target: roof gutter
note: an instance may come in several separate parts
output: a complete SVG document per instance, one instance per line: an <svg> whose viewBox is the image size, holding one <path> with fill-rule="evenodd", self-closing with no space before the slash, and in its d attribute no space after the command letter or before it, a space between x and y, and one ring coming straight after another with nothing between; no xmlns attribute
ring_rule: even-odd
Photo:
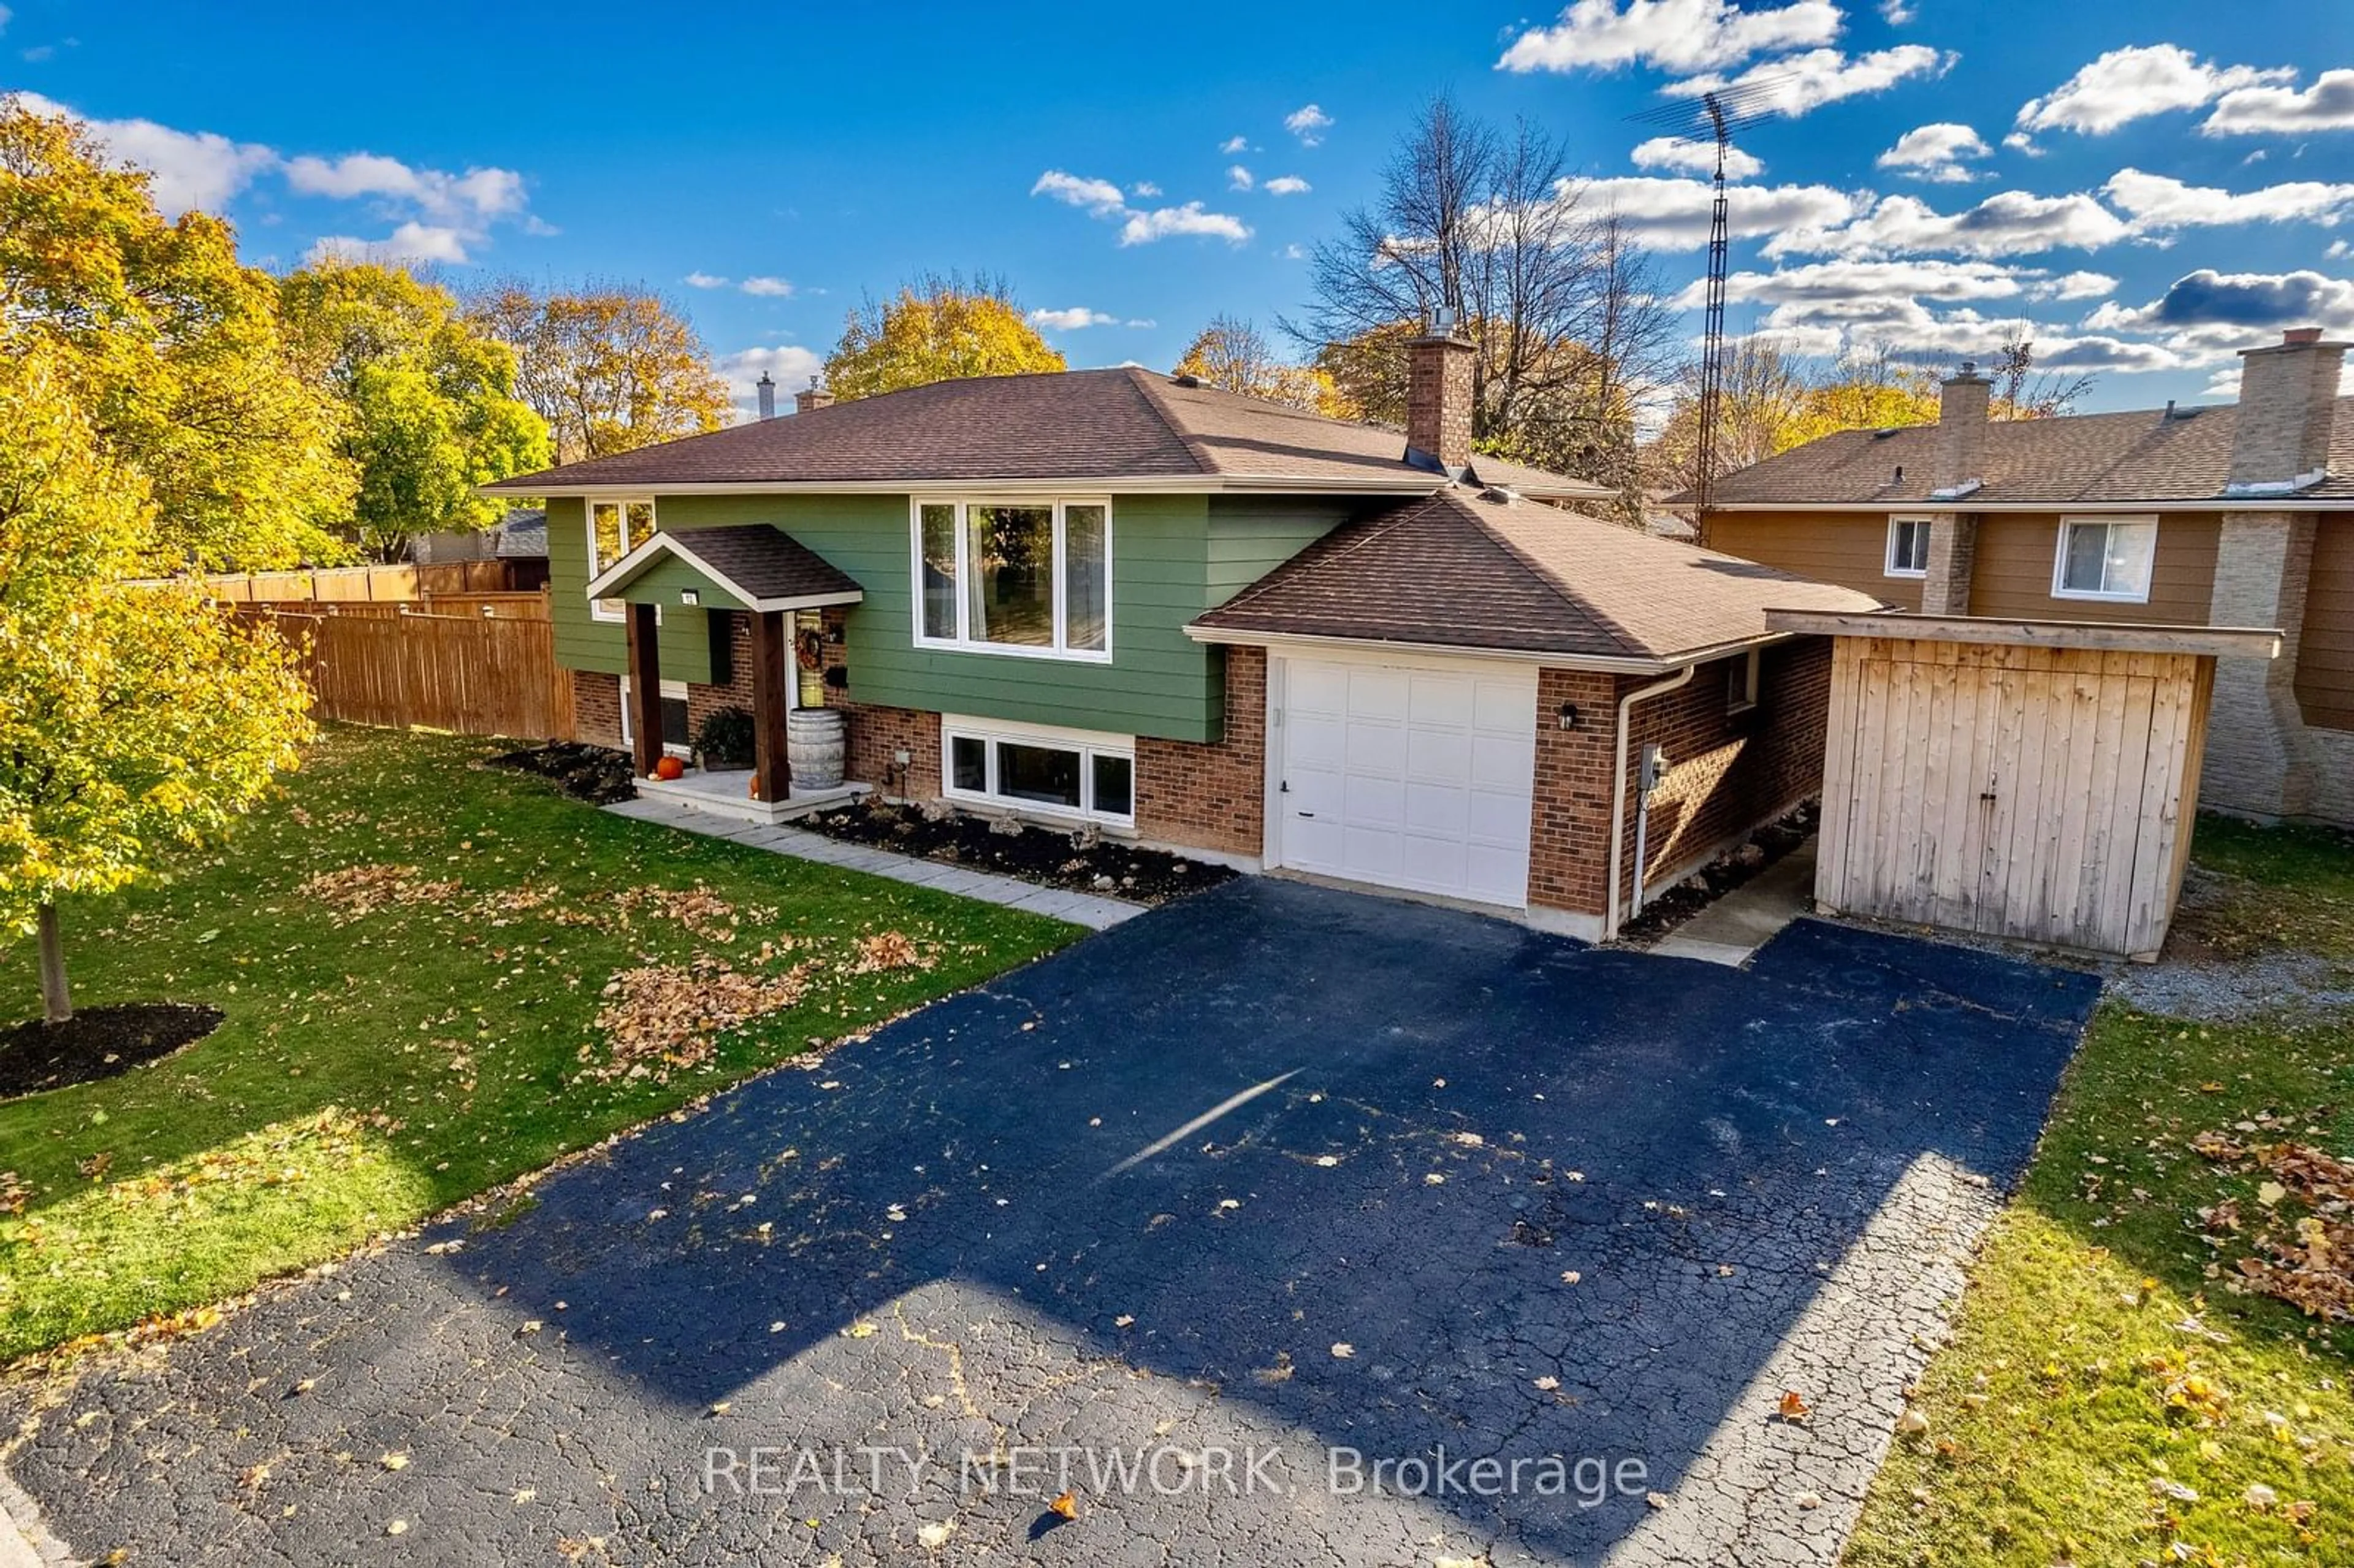
<svg viewBox="0 0 2354 1568"><path fill-rule="evenodd" d="M1394 474L1336 477L1308 476L1172 475L830 481L640 481L621 482L539 482L530 475L479 486L476 493L489 496L612 499L664 495L885 494L890 495L1045 495L1112 493L1344 494L1419 496L1434 493L1452 483L1442 476L1402 469ZM1522 487L1521 494L1566 500L1599 500L1614 493L1585 487L1539 490Z"/></svg>
<svg viewBox="0 0 2354 1568"><path fill-rule="evenodd" d="M1617 704L1611 824L1609 835L1606 906L1603 920L1602 939L1607 941L1616 936L1620 925L1621 850L1624 835L1631 709L1638 704L1679 689L1691 682L1697 668L1697 662L1684 665L1677 674L1626 694Z"/></svg>
<svg viewBox="0 0 2354 1568"><path fill-rule="evenodd" d="M1799 633L1776 630L1649 658L1590 655L1537 650L1521 650L1369 638L1233 630L1188 624L1182 630L1189 640L1207 645L1263 647L1279 652L1288 649L1370 652L1478 661L1535 664L1546 668L1576 670L1617 674L1656 674L1786 641Z"/></svg>
<svg viewBox="0 0 2354 1568"><path fill-rule="evenodd" d="M2354 496L2325 497L2220 495L2211 497L2151 500L2075 500L2005 501L1914 499L1830 503L1798 501L1712 503L1703 515L1745 513L1936 514L1942 513L2052 514L2249 512L2354 512Z"/></svg>

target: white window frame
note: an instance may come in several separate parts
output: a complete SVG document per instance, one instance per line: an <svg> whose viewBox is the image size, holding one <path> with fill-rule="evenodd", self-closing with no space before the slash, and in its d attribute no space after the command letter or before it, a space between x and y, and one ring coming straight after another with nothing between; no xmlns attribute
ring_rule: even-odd
<svg viewBox="0 0 2354 1568"><path fill-rule="evenodd" d="M1732 715L1749 712L1757 706L1760 685L1761 650L1753 647L1744 655L1736 655L1728 663L1726 687L1726 714Z"/></svg>
<svg viewBox="0 0 2354 1568"><path fill-rule="evenodd" d="M648 495L614 498L594 497L585 500L583 513L588 579L592 581L613 564L598 562L595 515L598 506L610 504L618 510L621 520L622 556L646 541L630 538L628 532L628 508L643 503L654 519L647 537L661 530L655 497ZM610 623L625 622L627 610L607 609L605 601L592 599L589 602L591 620Z"/></svg>
<svg viewBox="0 0 2354 1568"><path fill-rule="evenodd" d="M620 677L621 745L626 750L634 745L632 716L632 677L624 673ZM662 699L688 700L688 682L664 678L658 682ZM663 747L664 754L685 759L692 756L692 734L688 744L681 745L664 741Z"/></svg>
<svg viewBox="0 0 2354 1568"><path fill-rule="evenodd" d="M2158 517L2155 514L2108 516L2061 516L2057 532L2051 596L2056 599L2067 599L2129 603L2147 603L2154 579L2158 543ZM2103 588L2096 590L2069 588L2064 581L2073 531L2080 527L2099 527L2108 531L2121 526L2146 527L2150 540L2147 574L2137 588L2108 589L2105 565Z"/></svg>
<svg viewBox="0 0 2354 1568"><path fill-rule="evenodd" d="M1114 662L1114 509L1109 495L1076 494L1054 497L996 495L977 493L967 496L911 495L909 518L911 550L912 629L915 646L924 649L1103 664ZM969 516L970 508L999 505L1032 507L1049 504L1053 511L1053 615L1055 641L1052 647L1029 647L973 639L970 625L971 572ZM1104 646L1100 651L1067 648L1066 509L1073 506L1100 506L1104 514ZM955 508L957 628L953 639L928 635L925 626L923 531L924 507L944 505Z"/></svg>
<svg viewBox="0 0 2354 1568"><path fill-rule="evenodd" d="M1012 721L943 715L941 721L940 777L943 797L953 801L1025 815L1133 828L1137 787L1136 745L1133 736ZM1001 742L1072 751L1079 754L1082 805L1077 809L999 794L997 743ZM1116 757L1129 762L1130 809L1122 814L1094 810L1094 762L1097 756ZM985 788L979 792L955 786L954 742L960 738L979 740L983 746Z"/></svg>
<svg viewBox="0 0 2354 1568"><path fill-rule="evenodd" d="M1925 579L1934 520L1927 515L1907 514L1892 514L1889 520L1883 556L1883 575L1892 578ZM1917 568L1898 565L1897 549L1902 527L1910 524L1920 528L1923 565Z"/></svg>

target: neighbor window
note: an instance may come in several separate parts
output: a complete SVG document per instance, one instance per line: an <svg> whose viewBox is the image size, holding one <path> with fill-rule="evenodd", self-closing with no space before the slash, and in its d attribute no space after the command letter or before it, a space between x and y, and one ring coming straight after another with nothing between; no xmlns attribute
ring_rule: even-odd
<svg viewBox="0 0 2354 1568"><path fill-rule="evenodd" d="M1889 524L1884 573L1891 577L1925 577L1928 568L1931 520L1925 517L1892 517Z"/></svg>
<svg viewBox="0 0 2354 1568"><path fill-rule="evenodd" d="M917 609L915 631L919 644L1100 661L1109 654L1109 514L1106 502L1045 501L917 502L914 519Z"/></svg>
<svg viewBox="0 0 2354 1568"><path fill-rule="evenodd" d="M688 691L685 682L664 680L660 683L663 744L665 752L684 758L690 753ZM621 743L625 749L634 745L631 677L623 674L620 680Z"/></svg>
<svg viewBox="0 0 2354 1568"><path fill-rule="evenodd" d="M588 576L593 580L652 535L655 529L654 502L651 499L618 501L592 501L588 502ZM625 619L626 602L616 599L593 602L592 614L596 619L616 620Z"/></svg>
<svg viewBox="0 0 2354 1568"><path fill-rule="evenodd" d="M1134 747L1131 738L990 721L943 718L944 775L949 797L1043 811L1128 822L1133 816Z"/></svg>
<svg viewBox="0 0 2354 1568"><path fill-rule="evenodd" d="M2063 519L2061 524L2052 591L2053 597L2146 602L2149 596L2158 530L2156 519L2112 520Z"/></svg>

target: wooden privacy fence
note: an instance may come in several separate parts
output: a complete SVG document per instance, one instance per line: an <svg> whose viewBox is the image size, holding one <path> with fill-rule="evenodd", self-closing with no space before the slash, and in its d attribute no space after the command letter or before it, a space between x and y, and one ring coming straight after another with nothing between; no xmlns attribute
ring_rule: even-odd
<svg viewBox="0 0 2354 1568"><path fill-rule="evenodd" d="M570 674L555 662L552 624L544 619L410 614L384 615L303 614L241 608L235 611L241 620L274 623L295 650L320 717L390 727L421 726L469 734L535 739L572 739L576 728Z"/></svg>
<svg viewBox="0 0 2354 1568"><path fill-rule="evenodd" d="M549 620L548 596L546 590L508 592L461 593L429 593L415 600L375 601L270 601L251 606L255 609L274 609L281 613L386 619L409 614L499 619Z"/></svg>
<svg viewBox="0 0 2354 1568"><path fill-rule="evenodd" d="M503 594L514 587L509 562L498 560L384 565L214 576L205 578L206 588L216 599L234 604L308 601L340 604L414 601L435 595Z"/></svg>

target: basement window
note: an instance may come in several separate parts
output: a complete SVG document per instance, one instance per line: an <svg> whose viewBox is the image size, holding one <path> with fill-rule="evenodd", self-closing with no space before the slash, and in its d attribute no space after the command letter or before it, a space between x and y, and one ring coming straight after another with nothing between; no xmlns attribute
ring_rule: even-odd
<svg viewBox="0 0 2354 1568"><path fill-rule="evenodd" d="M663 680L660 683L663 752L684 758L690 755L688 690L686 682ZM621 744L626 750L633 746L632 678L625 674L620 678Z"/></svg>
<svg viewBox="0 0 2354 1568"><path fill-rule="evenodd" d="M2151 588L2158 528L2157 519L2062 519L2060 525L2052 589L2053 598L2147 603Z"/></svg>
<svg viewBox="0 0 2354 1568"><path fill-rule="evenodd" d="M1925 578L1928 566L1931 520L1925 517L1892 516L1889 524L1883 575L1892 577Z"/></svg>
<svg viewBox="0 0 2354 1568"><path fill-rule="evenodd" d="M944 793L952 800L1054 816L1066 816L1128 826L1134 817L1134 743L1132 738L1002 721L942 718Z"/></svg>

